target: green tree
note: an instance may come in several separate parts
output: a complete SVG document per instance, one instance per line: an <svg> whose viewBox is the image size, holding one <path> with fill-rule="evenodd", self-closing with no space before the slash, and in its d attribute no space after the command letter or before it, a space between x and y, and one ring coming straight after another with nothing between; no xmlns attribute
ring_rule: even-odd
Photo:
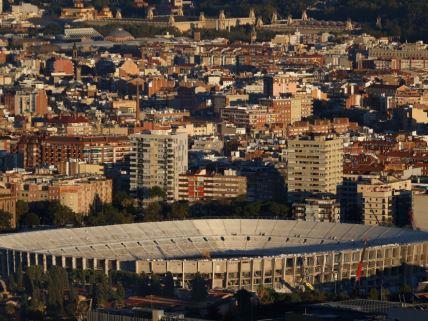
<svg viewBox="0 0 428 321"><path fill-rule="evenodd" d="M379 294L376 288L371 288L369 294L369 299L374 300L378 300L379 298Z"/></svg>
<svg viewBox="0 0 428 321"><path fill-rule="evenodd" d="M299 293L297 293L293 292L290 297L290 302L293 303L298 303L302 302L302 299Z"/></svg>
<svg viewBox="0 0 428 321"><path fill-rule="evenodd" d="M234 296L237 302L238 310L239 315L241 320L248 320L250 315L251 309L251 302L252 294L248 291L245 289L241 289L236 292Z"/></svg>
<svg viewBox="0 0 428 321"><path fill-rule="evenodd" d="M94 303L96 307L103 307L108 301L109 297L109 293L107 284L104 282L100 282L102 283L96 283L93 285L94 289L93 293L94 297Z"/></svg>
<svg viewBox="0 0 428 321"><path fill-rule="evenodd" d="M22 217L20 221L20 225L28 227L34 227L40 225L40 219L38 215L32 212L28 212L30 213L27 213Z"/></svg>
<svg viewBox="0 0 428 321"><path fill-rule="evenodd" d="M138 293L141 295L146 295L150 293L150 281L148 275L143 272L139 278L138 281Z"/></svg>
<svg viewBox="0 0 428 321"><path fill-rule="evenodd" d="M16 284L17 290L18 292L22 292L25 290L24 285L24 276L22 268L22 264L20 263L19 263L17 268L16 275L15 280L16 278Z"/></svg>
<svg viewBox="0 0 428 321"><path fill-rule="evenodd" d="M152 274L150 277L150 291L152 294L159 295L161 292L161 285L159 277L155 274Z"/></svg>
<svg viewBox="0 0 428 321"><path fill-rule="evenodd" d="M117 301L119 305L123 305L125 298L125 290L122 284L123 283L118 283L116 290L116 295Z"/></svg>
<svg viewBox="0 0 428 321"><path fill-rule="evenodd" d="M47 292L47 305L49 312L53 315L62 315L64 312L64 296L65 292L69 287L68 276L66 270L61 267L57 266L52 266L46 274Z"/></svg>
<svg viewBox="0 0 428 321"><path fill-rule="evenodd" d="M190 213L188 204L183 202L179 202L172 204L170 208L169 217L171 219L185 219L189 217Z"/></svg>
<svg viewBox="0 0 428 321"><path fill-rule="evenodd" d="M75 317L77 314L79 300L78 295L76 288L72 287L69 291L68 299L66 303L65 304L65 311L68 316Z"/></svg>
<svg viewBox="0 0 428 321"><path fill-rule="evenodd" d="M191 281L191 296L193 300L198 301L204 300L208 295L208 285L206 280L198 273L196 273L194 277Z"/></svg>
<svg viewBox="0 0 428 321"><path fill-rule="evenodd" d="M27 202L20 200L19 199L16 203L16 218L17 222L20 222L21 218L29 212L29 207Z"/></svg>
<svg viewBox="0 0 428 321"><path fill-rule="evenodd" d="M10 318L14 317L16 314L16 308L14 304L12 303L7 303L4 308L5 314Z"/></svg>
<svg viewBox="0 0 428 321"><path fill-rule="evenodd" d="M163 218L162 212L162 208L158 202L151 202L143 212L144 214L144 221L146 222L150 222L161 221Z"/></svg>
<svg viewBox="0 0 428 321"><path fill-rule="evenodd" d="M173 276L171 272L167 272L163 280L164 285L163 290L163 294L168 297L173 297L174 295L174 290L175 288Z"/></svg>
<svg viewBox="0 0 428 321"><path fill-rule="evenodd" d="M124 192L117 192L119 193L115 193L113 197L112 204L114 207L122 211L124 210L128 210L132 208L133 208L134 203L134 199Z"/></svg>
<svg viewBox="0 0 428 321"><path fill-rule="evenodd" d="M155 186L150 189L149 189L148 193L148 197L151 198L158 197L162 199L164 199L166 198L166 194L164 190L160 187L159 186Z"/></svg>
<svg viewBox="0 0 428 321"><path fill-rule="evenodd" d="M10 229L12 226L12 218L13 218L12 214L3 210L0 210L0 229Z"/></svg>

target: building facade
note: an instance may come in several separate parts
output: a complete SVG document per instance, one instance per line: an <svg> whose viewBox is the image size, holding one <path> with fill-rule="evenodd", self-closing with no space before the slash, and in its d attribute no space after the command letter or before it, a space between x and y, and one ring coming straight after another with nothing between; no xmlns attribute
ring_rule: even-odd
<svg viewBox="0 0 428 321"><path fill-rule="evenodd" d="M17 199L15 195L8 190L0 190L0 210L11 214L11 218L10 223L11 228L15 228L16 226L16 203Z"/></svg>
<svg viewBox="0 0 428 321"><path fill-rule="evenodd" d="M287 152L288 164L288 192L290 200L300 199L308 195L315 194L336 194L337 186L342 183L343 171L343 139L334 135L329 136L323 135L313 135L309 136L301 136L289 139Z"/></svg>
<svg viewBox="0 0 428 321"><path fill-rule="evenodd" d="M33 177L35 178L28 177L22 180L11 183L11 188L16 195L17 199L27 202L50 201L58 201L63 205L69 207L75 214L87 215L94 203L98 201L107 204L112 203L112 181L101 176L89 176L84 178L57 178L49 177L41 178Z"/></svg>
<svg viewBox="0 0 428 321"><path fill-rule="evenodd" d="M294 219L301 220L309 221L326 222L331 222L340 223L340 203L333 198L308 198L303 202L293 203L293 215Z"/></svg>
<svg viewBox="0 0 428 321"><path fill-rule="evenodd" d="M181 174L179 180L179 200L191 201L208 200L231 199L241 197L246 197L247 189L247 184L246 177L237 175L237 172L232 170L225 170L223 175L217 174L208 174L205 169L195 174Z"/></svg>
<svg viewBox="0 0 428 321"><path fill-rule="evenodd" d="M144 191L157 186L163 189L166 193L167 201L179 200L179 176L188 170L188 138L187 134L174 132L167 130L155 130L144 133L135 135L131 137L133 148L131 158L131 178L130 187L132 192Z"/></svg>

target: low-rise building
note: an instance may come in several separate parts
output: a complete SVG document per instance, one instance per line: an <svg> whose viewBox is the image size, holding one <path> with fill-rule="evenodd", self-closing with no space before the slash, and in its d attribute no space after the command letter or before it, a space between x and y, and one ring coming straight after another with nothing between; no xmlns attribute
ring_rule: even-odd
<svg viewBox="0 0 428 321"><path fill-rule="evenodd" d="M225 170L222 176L216 173L212 174L208 173L205 169L193 174L181 174L179 180L179 200L193 201L206 200L231 199L246 196L247 188L247 180L245 176L237 175L237 172L233 170Z"/></svg>
<svg viewBox="0 0 428 321"><path fill-rule="evenodd" d="M340 205L335 198L320 198L306 198L303 202L293 203L293 215L294 219L307 221L326 222L340 222Z"/></svg>
<svg viewBox="0 0 428 321"><path fill-rule="evenodd" d="M108 204L112 202L112 181L101 176L90 176L81 178L59 177L46 176L44 177L27 176L21 180L11 183L11 189L16 195L17 199L27 202L50 201L58 201L63 205L68 206L74 213L78 214L87 215L92 205L97 201Z"/></svg>
<svg viewBox="0 0 428 321"><path fill-rule="evenodd" d="M372 179L371 182L358 184L357 188L357 192L359 196L359 201L361 205L363 222L364 224L373 225L379 225L392 224L402 226L408 224L410 215L412 195L411 188L411 180L403 180L392 177L388 177L383 179Z"/></svg>
<svg viewBox="0 0 428 321"><path fill-rule="evenodd" d="M10 225L13 228L17 227L16 226L16 204L17 198L10 190L6 189L0 189L0 210L11 214Z"/></svg>

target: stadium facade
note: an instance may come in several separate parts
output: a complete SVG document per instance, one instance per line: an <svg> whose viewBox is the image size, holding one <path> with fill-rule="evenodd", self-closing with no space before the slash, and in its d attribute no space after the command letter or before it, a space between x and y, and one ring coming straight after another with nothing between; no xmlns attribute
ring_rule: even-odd
<svg viewBox="0 0 428 321"><path fill-rule="evenodd" d="M108 272L116 270L163 275L170 271L183 287L187 287L196 273L206 277L214 288L246 289L255 290L260 285L282 290L308 282L316 288L330 288L338 285L347 288L353 288L360 261L362 265L360 288L367 289L378 286L397 288L404 284L414 285L428 276L428 233L386 227L344 224L260 219L207 219L146 223L67 229L60 229L5 235L0 238L0 258L2 275L7 276L17 271L19 265L24 269L29 266L40 265L45 271L55 264L68 269L93 269Z"/></svg>

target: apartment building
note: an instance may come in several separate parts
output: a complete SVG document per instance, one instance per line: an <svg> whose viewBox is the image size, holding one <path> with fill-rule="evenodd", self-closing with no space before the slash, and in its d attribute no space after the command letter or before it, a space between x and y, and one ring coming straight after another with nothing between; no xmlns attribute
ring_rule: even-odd
<svg viewBox="0 0 428 321"><path fill-rule="evenodd" d="M42 164L52 164L57 165L72 158L83 160L89 164L94 164L115 163L124 160L131 152L132 147L129 138L125 136L51 136L44 139L41 146L41 158Z"/></svg>
<svg viewBox="0 0 428 321"><path fill-rule="evenodd" d="M25 115L29 114L42 115L46 114L48 110L48 98L46 92L43 90L38 90L26 91L22 90L15 93L14 100L14 115Z"/></svg>
<svg viewBox="0 0 428 321"><path fill-rule="evenodd" d="M17 199L15 195L8 189L0 189L0 210L7 212L11 214L11 218L10 223L11 227L14 228L16 227L16 203Z"/></svg>
<svg viewBox="0 0 428 321"><path fill-rule="evenodd" d="M196 173L190 174L181 174L179 180L179 200L191 201L207 200L230 199L246 196L247 188L247 180L245 176L239 176L235 170L225 170L223 175L215 173L209 173L205 170L201 170Z"/></svg>
<svg viewBox="0 0 428 321"><path fill-rule="evenodd" d="M293 207L292 211L294 219L307 221L324 222L331 222L340 223L340 203L336 199L332 198L322 198L306 198L303 202L293 203Z"/></svg>
<svg viewBox="0 0 428 321"><path fill-rule="evenodd" d="M287 151L288 163L288 196L290 201L304 198L306 196L314 194L336 194L337 186L342 183L343 169L343 138L333 135L312 135L308 136L301 136L289 139Z"/></svg>
<svg viewBox="0 0 428 321"><path fill-rule="evenodd" d="M411 186L411 180L403 180L390 176L386 177L382 177L379 179L372 179L370 182L358 184L357 191L362 212L363 223L369 225L375 225L392 224L402 226L409 223L409 215L411 208L412 197Z"/></svg>
<svg viewBox="0 0 428 321"><path fill-rule="evenodd" d="M265 97L278 97L283 94L295 94L297 91L297 78L293 76L286 74L277 74L275 75L268 75L264 77L263 82L263 92Z"/></svg>
<svg viewBox="0 0 428 321"><path fill-rule="evenodd" d="M169 130L154 130L135 135L131 137L133 148L131 156L130 187L132 192L144 191L156 186L161 187L166 193L168 201L179 200L179 180L180 174L186 173L188 168L188 136L184 133L179 133Z"/></svg>
<svg viewBox="0 0 428 321"><path fill-rule="evenodd" d="M74 213L78 214L87 215L92 205L97 199L103 203L111 203L112 199L112 181L101 176L91 176L80 178L60 177L46 176L42 177L27 175L23 176L19 179L15 178L10 185L11 189L16 195L17 199L27 202L50 201L58 201L63 205L68 206Z"/></svg>

